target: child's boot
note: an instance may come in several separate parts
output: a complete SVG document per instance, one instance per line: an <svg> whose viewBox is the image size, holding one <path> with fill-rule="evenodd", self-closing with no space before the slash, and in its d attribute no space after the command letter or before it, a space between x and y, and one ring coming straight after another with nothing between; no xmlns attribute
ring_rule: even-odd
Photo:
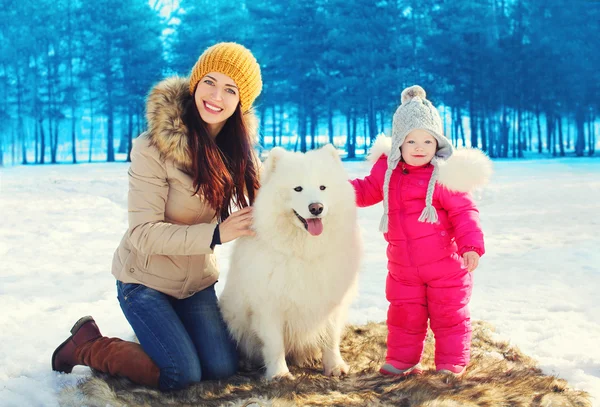
<svg viewBox="0 0 600 407"><path fill-rule="evenodd" d="M447 375L451 375L457 378L461 378L464 374L466 370L466 366L459 365L445 364L439 364L436 369L440 373L442 373Z"/></svg>
<svg viewBox="0 0 600 407"><path fill-rule="evenodd" d="M416 365L404 364L397 362L392 362L388 361L380 368L379 372L384 375L398 376L402 377L410 375L418 375L422 374L423 370L421 364L417 363Z"/></svg>

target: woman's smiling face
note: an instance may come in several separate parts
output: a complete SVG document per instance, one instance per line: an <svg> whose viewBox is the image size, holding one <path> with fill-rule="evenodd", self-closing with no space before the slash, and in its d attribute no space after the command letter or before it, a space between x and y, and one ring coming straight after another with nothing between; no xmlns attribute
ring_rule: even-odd
<svg viewBox="0 0 600 407"><path fill-rule="evenodd" d="M196 106L201 117L208 127L211 136L215 137L223 127L227 119L231 117L235 111L240 101L239 94L239 90L232 78L224 74L217 72L210 72L201 79L198 84L194 95Z"/></svg>

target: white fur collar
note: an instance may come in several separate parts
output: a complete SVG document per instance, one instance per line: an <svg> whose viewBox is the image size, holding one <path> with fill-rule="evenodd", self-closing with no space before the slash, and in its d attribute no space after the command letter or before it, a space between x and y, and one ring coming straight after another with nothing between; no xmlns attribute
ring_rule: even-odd
<svg viewBox="0 0 600 407"><path fill-rule="evenodd" d="M389 153L391 149L391 145L392 141L391 137L387 137L384 133L380 133L375 140L371 148L367 157L367 160L373 163L375 162L383 155L389 156Z"/></svg>
<svg viewBox="0 0 600 407"><path fill-rule="evenodd" d="M484 186L488 183L493 171L491 160L481 150L472 148L459 148L454 150L452 156L447 160L439 160L439 173L437 182L449 189L460 192L469 192L478 187ZM375 141L367 158L370 162L375 162L383 155L389 155L391 147L391 138L384 135L380 134Z"/></svg>

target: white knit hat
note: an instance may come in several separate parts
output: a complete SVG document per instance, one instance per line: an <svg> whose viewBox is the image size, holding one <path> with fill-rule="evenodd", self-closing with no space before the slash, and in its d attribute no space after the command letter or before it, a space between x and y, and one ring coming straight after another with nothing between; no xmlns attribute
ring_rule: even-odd
<svg viewBox="0 0 600 407"><path fill-rule="evenodd" d="M388 197L388 192L391 175L401 159L401 152L400 148L408 134L415 129L422 129L430 133L437 140L437 150L431 164L435 167L428 185L426 200L426 206L418 220L422 222L436 223L438 219L436 211L432 204L434 189L438 174L437 159L447 160L452 154L453 149L449 140L443 136L443 130L440 116L436 108L426 98L426 92L422 87L415 85L403 90L401 96L401 104L397 109L393 117L391 150L387 160L388 166L385 176L383 189L384 197L383 202L384 210L379 229L385 233L388 229L388 212L389 208Z"/></svg>

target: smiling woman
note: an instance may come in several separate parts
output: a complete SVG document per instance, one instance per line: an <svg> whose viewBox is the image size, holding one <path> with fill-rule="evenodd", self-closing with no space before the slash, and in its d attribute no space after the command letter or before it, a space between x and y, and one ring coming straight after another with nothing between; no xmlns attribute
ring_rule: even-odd
<svg viewBox="0 0 600 407"><path fill-rule="evenodd" d="M227 119L232 116L240 101L239 95L239 91L233 80L227 75L217 72L211 72L203 77L198 84L194 96L196 105L199 113L202 119L206 124L208 129L209 135L214 138L222 129Z"/></svg>
<svg viewBox="0 0 600 407"><path fill-rule="evenodd" d="M52 357L53 370L70 373L74 365L86 365L103 372L126 377L137 383L168 390L181 388L200 380L225 378L237 372L238 355L220 313L214 286L219 274L213 252L215 245L253 234L251 208L258 185L258 163L254 151L256 120L251 107L262 88L260 67L249 50L236 43L219 43L207 49L200 57L191 72L189 79L167 78L150 92L147 103L148 129L136 141L132 148L128 197L129 227L113 257L112 273L116 278L119 303L141 344L103 337L92 317L81 318L71 329L72 335L57 348ZM232 205L242 209L231 214Z"/></svg>

